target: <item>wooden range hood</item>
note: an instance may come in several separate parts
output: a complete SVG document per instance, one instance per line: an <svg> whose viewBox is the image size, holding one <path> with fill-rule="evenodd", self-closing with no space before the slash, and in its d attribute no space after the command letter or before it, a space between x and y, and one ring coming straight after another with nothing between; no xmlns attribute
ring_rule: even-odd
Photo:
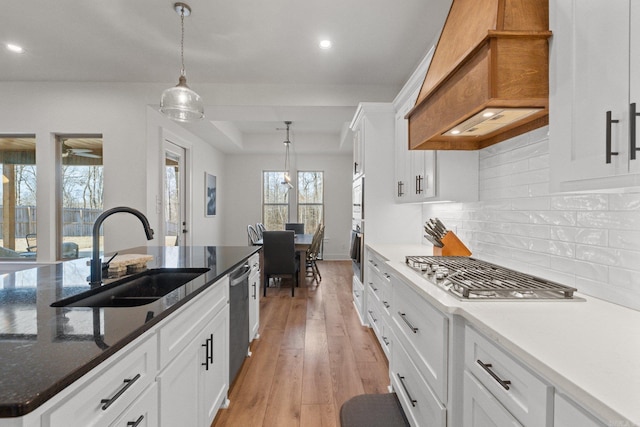
<svg viewBox="0 0 640 427"><path fill-rule="evenodd" d="M552 33L548 29L548 0L454 0L414 108L406 116L409 122L409 149L460 150L474 150L482 148L548 124L548 40Z"/></svg>

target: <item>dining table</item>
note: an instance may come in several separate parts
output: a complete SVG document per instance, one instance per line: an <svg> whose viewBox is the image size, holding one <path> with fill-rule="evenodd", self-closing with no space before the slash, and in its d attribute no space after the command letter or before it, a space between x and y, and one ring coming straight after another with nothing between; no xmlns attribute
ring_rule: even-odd
<svg viewBox="0 0 640 427"><path fill-rule="evenodd" d="M294 237L295 250L298 257L299 255L300 264L298 280L299 284L304 284L306 276L306 252L311 245L313 238L314 234L295 234ZM263 246L263 240L259 239L253 245L259 246ZM260 253L260 260L261 266L263 263L262 250ZM263 283L262 268L261 270L261 283Z"/></svg>

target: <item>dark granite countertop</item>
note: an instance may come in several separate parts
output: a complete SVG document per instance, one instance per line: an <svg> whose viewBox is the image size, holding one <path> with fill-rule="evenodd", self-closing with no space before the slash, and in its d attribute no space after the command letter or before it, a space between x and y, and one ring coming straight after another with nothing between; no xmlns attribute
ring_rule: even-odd
<svg viewBox="0 0 640 427"><path fill-rule="evenodd" d="M118 252L124 253L153 255L154 259L148 263L148 268L211 268L208 272L175 290L155 302L137 307L117 308L53 308L49 304L61 299L90 289L87 280L89 269L86 258L0 275L0 417L17 417L29 413L113 354L213 283L239 265L259 249L258 247L209 246L205 247L140 247ZM101 333L93 333L98 327Z"/></svg>

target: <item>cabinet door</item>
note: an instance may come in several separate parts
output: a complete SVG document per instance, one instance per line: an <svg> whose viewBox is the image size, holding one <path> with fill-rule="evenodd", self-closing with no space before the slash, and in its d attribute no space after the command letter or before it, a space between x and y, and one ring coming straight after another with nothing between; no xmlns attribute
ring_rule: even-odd
<svg viewBox="0 0 640 427"><path fill-rule="evenodd" d="M160 427L189 426L198 426L199 408L198 400L200 365L205 349L196 339L188 344L184 350L180 353L158 377L157 381L159 385L159 401Z"/></svg>
<svg viewBox="0 0 640 427"><path fill-rule="evenodd" d="M260 270L250 276L248 285L249 287L249 337L250 341L259 338L259 324L260 294L259 290L260 286Z"/></svg>
<svg viewBox="0 0 640 427"><path fill-rule="evenodd" d="M218 410L226 401L228 388L229 366L229 311L227 307L216 315L204 329L199 341L209 346L206 350L199 353L200 360L198 364L200 372L199 379L199 391L198 395L200 416L199 426L210 426Z"/></svg>
<svg viewBox="0 0 640 427"><path fill-rule="evenodd" d="M394 187L395 201L400 202L407 201L410 197L409 181L410 165L410 153L408 149L408 122L404 117L409 109L409 105L403 105L396 114L395 119L395 180Z"/></svg>
<svg viewBox="0 0 640 427"><path fill-rule="evenodd" d="M419 199L426 199L434 197L436 194L435 176L436 168L436 152L432 150L416 150L410 152L411 158L411 189L412 197Z"/></svg>
<svg viewBox="0 0 640 427"><path fill-rule="evenodd" d="M576 426L585 427L604 427L604 424L596 420L590 415L567 399L556 393L554 400L554 427L572 427ZM621 421L619 425L625 425L625 422Z"/></svg>
<svg viewBox="0 0 640 427"><path fill-rule="evenodd" d="M463 409L463 425L469 427L522 427L522 424L517 421L500 403L493 395L489 392L466 370L464 376Z"/></svg>
<svg viewBox="0 0 640 427"><path fill-rule="evenodd" d="M364 131L363 126L365 125L361 123L360 128L356 129L354 133L353 144L353 177L355 178L363 174L364 170Z"/></svg>
<svg viewBox="0 0 640 427"><path fill-rule="evenodd" d="M632 23L630 27L630 62L629 66L630 72L630 103L635 103L638 111L640 111L640 82L638 78L640 71L640 24L636 24L640 22L640 2L636 1L631 1L630 10L630 22ZM635 159L629 161L629 171L635 174L640 174L640 151L637 151L640 146L640 117L629 118L636 121L635 132L636 152Z"/></svg>
<svg viewBox="0 0 640 427"><path fill-rule="evenodd" d="M559 189L573 190L580 187L563 187L561 183L614 176L628 171L629 89L629 0L613 0L604 2L597 0L554 0L550 9L553 36L551 53L550 146L552 179ZM607 127L610 128L611 151L619 154L611 156L610 163L606 163ZM607 111L617 123L607 124Z"/></svg>

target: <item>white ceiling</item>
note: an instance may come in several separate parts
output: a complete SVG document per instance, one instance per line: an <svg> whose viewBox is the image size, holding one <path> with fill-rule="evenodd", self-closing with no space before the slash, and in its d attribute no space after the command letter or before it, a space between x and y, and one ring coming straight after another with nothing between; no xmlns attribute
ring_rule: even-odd
<svg viewBox="0 0 640 427"><path fill-rule="evenodd" d="M185 19L185 65L190 86L197 91L198 84L339 85L371 85L401 87L432 45L440 30L452 0L238 0L232 1L186 0L194 12ZM2 49L0 53L0 81L156 82L174 85L179 73L180 18L173 8L173 0L111 0L105 1L51 0L5 1L0 12L0 42L20 44L27 52L18 56ZM281 140L285 133L277 130L285 119L294 121L293 129L299 133L338 135L354 111L343 106L321 110L303 106L299 109L278 107L268 108L211 107L206 105L207 122L190 128L206 139L212 121L233 125L242 135L274 134ZM324 38L332 39L333 49L320 50L317 43ZM246 142L244 150L252 150Z"/></svg>

